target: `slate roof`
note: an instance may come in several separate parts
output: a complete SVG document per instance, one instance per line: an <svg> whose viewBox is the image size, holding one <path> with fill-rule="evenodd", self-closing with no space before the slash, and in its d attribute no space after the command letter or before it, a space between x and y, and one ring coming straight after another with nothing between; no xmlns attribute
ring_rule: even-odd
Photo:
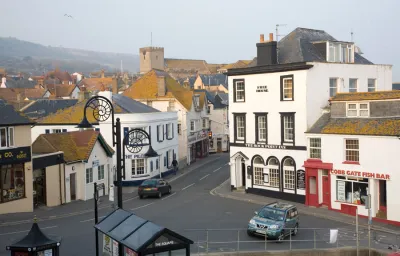
<svg viewBox="0 0 400 256"><path fill-rule="evenodd" d="M160 112L160 111L154 108L123 95L119 94L113 94L112 98L116 105L117 105L126 112L131 113L145 113Z"/></svg>
<svg viewBox="0 0 400 256"><path fill-rule="evenodd" d="M37 82L31 81L30 81L27 79L20 79L16 80L12 79L7 79L5 84L7 88L29 88L31 89L35 87L36 83Z"/></svg>
<svg viewBox="0 0 400 256"><path fill-rule="evenodd" d="M393 83L392 86L392 90L400 90L400 83Z"/></svg>
<svg viewBox="0 0 400 256"><path fill-rule="evenodd" d="M1 112L0 119L0 126L13 125L29 125L35 123L31 120L26 116L15 110L15 108L11 105L7 104L6 101L0 99L0 114Z"/></svg>
<svg viewBox="0 0 400 256"><path fill-rule="evenodd" d="M212 75L199 75L204 85L208 86L215 85L222 85L227 88L228 84L227 76L224 74L216 74Z"/></svg>
<svg viewBox="0 0 400 256"><path fill-rule="evenodd" d="M229 104L229 95L226 93L222 92L218 92L215 97L215 101L217 105L216 109L217 108L226 108Z"/></svg>
<svg viewBox="0 0 400 256"><path fill-rule="evenodd" d="M153 69L144 75L138 80L130 87L123 92L123 95L133 99L149 100L154 99L176 99L188 110L190 110L193 102L194 91L187 88L183 88L177 81L170 76L167 72L159 70ZM165 77L166 92L165 96L158 96L158 77ZM199 92L200 96L200 107L204 107L205 96L205 92Z"/></svg>
<svg viewBox="0 0 400 256"><path fill-rule="evenodd" d="M33 142L32 147L32 153L37 154L41 154L52 153L60 151L64 152L64 159L67 163L71 162L82 161L87 161L89 158L94 147L96 142L99 141L101 146L102 146L108 156L111 157L114 152L112 148L106 143L103 137L99 132L92 130L85 130L83 131L77 131L61 133L42 134Z"/></svg>
<svg viewBox="0 0 400 256"><path fill-rule="evenodd" d="M57 112L58 111L67 108L76 104L77 104L78 100L76 99L39 99L37 100L32 102L28 105L21 109L20 111L30 118L35 119L43 118L44 117Z"/></svg>
<svg viewBox="0 0 400 256"><path fill-rule="evenodd" d="M400 118L331 118L330 113L324 113L317 121L306 133L319 134L331 134L354 135L362 135L385 136L400 136Z"/></svg>
<svg viewBox="0 0 400 256"><path fill-rule="evenodd" d="M30 100L38 99L43 97L47 91L45 89L37 88L27 88L29 89L21 88L0 88L0 98L1 98L7 101L18 101L18 94L20 95L19 100L23 101L27 98Z"/></svg>
<svg viewBox="0 0 400 256"><path fill-rule="evenodd" d="M78 85L72 84L73 85L65 84L48 84L47 87L51 94L57 97L70 97L73 91L76 87Z"/></svg>
<svg viewBox="0 0 400 256"><path fill-rule="evenodd" d="M214 101L215 95L214 95L210 92L204 89L195 89L197 90L193 90L197 93L204 93L206 96L207 100L211 102L213 105L214 103Z"/></svg>
<svg viewBox="0 0 400 256"><path fill-rule="evenodd" d="M365 92L360 92L342 93L338 93L333 97L329 100L332 101L350 101L371 100L383 100L396 99L400 99L400 91L396 90L391 90L393 91L385 91Z"/></svg>

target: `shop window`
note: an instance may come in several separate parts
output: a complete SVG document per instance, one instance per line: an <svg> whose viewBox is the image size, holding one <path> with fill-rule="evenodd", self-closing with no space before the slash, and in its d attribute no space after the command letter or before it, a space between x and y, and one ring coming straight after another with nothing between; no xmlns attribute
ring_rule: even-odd
<svg viewBox="0 0 400 256"><path fill-rule="evenodd" d="M104 178L104 165L102 165L98 167L98 180L103 180Z"/></svg>
<svg viewBox="0 0 400 256"><path fill-rule="evenodd" d="M345 157L346 161L357 162L359 162L359 143L358 139L346 139L345 142Z"/></svg>
<svg viewBox="0 0 400 256"><path fill-rule="evenodd" d="M368 190L368 179L362 178L337 176L336 187L336 200L342 202L351 203L353 204L364 205L367 200Z"/></svg>
<svg viewBox="0 0 400 256"><path fill-rule="evenodd" d="M93 181L93 168L87 168L86 171L86 184L92 183Z"/></svg>
<svg viewBox="0 0 400 256"><path fill-rule="evenodd" d="M0 129L0 148L13 147L14 145L14 128L12 127L7 127L9 128L3 127L1 128Z"/></svg>
<svg viewBox="0 0 400 256"><path fill-rule="evenodd" d="M268 165L269 179L269 186L274 187L280 187L280 175L279 166L279 162L276 158L272 158L268 161Z"/></svg>
<svg viewBox="0 0 400 256"><path fill-rule="evenodd" d="M264 185L264 176L263 178L264 163L263 159L261 157L257 156L258 157L255 157L253 161L254 171L254 185Z"/></svg>
<svg viewBox="0 0 400 256"><path fill-rule="evenodd" d="M25 177L24 168L23 164L18 164L16 165L4 165L0 166L0 203L8 202L9 201L21 199L25 197Z"/></svg>
<svg viewBox="0 0 400 256"><path fill-rule="evenodd" d="M313 194L313 195L317 194L317 188L316 181L316 177L312 176L313 177L309 177L309 194Z"/></svg>
<svg viewBox="0 0 400 256"><path fill-rule="evenodd" d="M132 162L132 176L139 175L143 175L147 172L144 171L146 170L145 165L145 160L143 159L133 159Z"/></svg>
<svg viewBox="0 0 400 256"><path fill-rule="evenodd" d="M309 141L309 158L320 159L321 159L321 138L310 138Z"/></svg>
<svg viewBox="0 0 400 256"><path fill-rule="evenodd" d="M284 188L287 189L294 189L295 187L295 170L294 161L292 158L288 158L284 161L283 165L284 177Z"/></svg>

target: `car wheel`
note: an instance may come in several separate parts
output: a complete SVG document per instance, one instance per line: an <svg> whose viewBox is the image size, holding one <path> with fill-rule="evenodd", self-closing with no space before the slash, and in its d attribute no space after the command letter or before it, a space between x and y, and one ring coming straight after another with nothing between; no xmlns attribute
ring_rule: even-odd
<svg viewBox="0 0 400 256"><path fill-rule="evenodd" d="M143 199L144 196L143 195L139 195L139 198L142 199Z"/></svg>
<svg viewBox="0 0 400 256"><path fill-rule="evenodd" d="M168 194L171 194L171 187L169 187L168 190Z"/></svg>
<svg viewBox="0 0 400 256"><path fill-rule="evenodd" d="M293 237L294 236L296 236L298 232L298 225L297 223L292 232Z"/></svg>
<svg viewBox="0 0 400 256"><path fill-rule="evenodd" d="M157 195L159 199L160 198L162 197L162 193L160 192L159 191Z"/></svg>
<svg viewBox="0 0 400 256"><path fill-rule="evenodd" d="M284 242L283 241L285 238L284 231L282 231L278 237L277 240L278 243Z"/></svg>

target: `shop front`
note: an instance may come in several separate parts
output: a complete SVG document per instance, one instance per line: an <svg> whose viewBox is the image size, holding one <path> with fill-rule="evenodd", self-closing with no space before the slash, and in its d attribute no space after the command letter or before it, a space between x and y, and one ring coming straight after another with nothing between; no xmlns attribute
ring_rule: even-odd
<svg viewBox="0 0 400 256"><path fill-rule="evenodd" d="M18 147L16 148L12 148L0 150L0 213L25 212L33 211L32 194L32 182L31 184L32 176L31 151L31 147Z"/></svg>
<svg viewBox="0 0 400 256"><path fill-rule="evenodd" d="M188 163L192 163L196 161L196 159L207 157L209 153L209 141L207 135L207 133L203 131L200 131L188 137L188 154L189 158Z"/></svg>

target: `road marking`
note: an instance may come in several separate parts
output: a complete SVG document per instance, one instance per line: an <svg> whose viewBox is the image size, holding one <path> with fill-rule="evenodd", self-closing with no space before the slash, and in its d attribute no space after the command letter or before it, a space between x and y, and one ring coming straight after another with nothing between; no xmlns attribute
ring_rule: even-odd
<svg viewBox="0 0 400 256"><path fill-rule="evenodd" d="M82 223L96 220L93 218L91 219L86 219L88 220L79 221ZM106 216L103 216L99 217L99 219L101 219L105 217Z"/></svg>
<svg viewBox="0 0 400 256"><path fill-rule="evenodd" d="M135 210L146 207L155 203L153 202L142 206L141 206L134 208L133 208L130 210Z"/></svg>
<svg viewBox="0 0 400 256"><path fill-rule="evenodd" d="M18 231L5 233L1 233L0 236L15 234L21 233L25 233L31 231L29 230L25 230L21 231ZM44 229L49 229L59 227L57 226L51 226L49 227L40 228L43 230Z"/></svg>
<svg viewBox="0 0 400 256"><path fill-rule="evenodd" d="M137 197L130 198L123 201L124 202L125 202L135 199L139 198L139 196L135 196Z"/></svg>
<svg viewBox="0 0 400 256"><path fill-rule="evenodd" d="M164 200L176 194L176 192L175 192L170 195L166 197L161 199L162 200Z"/></svg>
<svg viewBox="0 0 400 256"><path fill-rule="evenodd" d="M200 177L200 181L204 179L210 175L211 174L208 174L206 175L201 178Z"/></svg>
<svg viewBox="0 0 400 256"><path fill-rule="evenodd" d="M184 190L194 185L196 183L193 183L183 188L182 190Z"/></svg>
<svg viewBox="0 0 400 256"><path fill-rule="evenodd" d="M213 171L214 172L215 172L221 169L223 167L219 167L219 168Z"/></svg>
<svg viewBox="0 0 400 256"><path fill-rule="evenodd" d="M229 163L228 161L224 166L228 165Z"/></svg>

